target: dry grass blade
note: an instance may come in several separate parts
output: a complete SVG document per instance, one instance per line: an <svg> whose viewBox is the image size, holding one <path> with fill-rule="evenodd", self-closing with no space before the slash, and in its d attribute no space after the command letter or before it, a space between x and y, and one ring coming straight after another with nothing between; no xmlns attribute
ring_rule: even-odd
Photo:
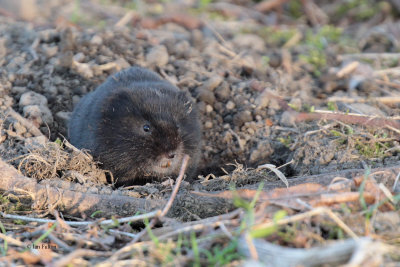
<svg viewBox="0 0 400 267"><path fill-rule="evenodd" d="M259 256L259 260L264 263L267 263L271 266L316 266L326 264L338 264L347 262L355 252L358 252L362 248L375 243L369 238L363 238L355 240L350 239L332 244L324 247L317 247L309 249L301 249L284 247L273 244L261 239L254 239L252 242ZM243 240L242 242L239 242L239 250L247 256L253 255L252 249L246 246L247 242ZM376 245L382 245L378 241Z"/></svg>
<svg viewBox="0 0 400 267"><path fill-rule="evenodd" d="M287 187L289 187L289 183L288 183L287 179L283 173L277 169L275 165L271 164L262 164L264 165L260 165L256 168L259 170L264 169L268 169L275 173L279 178L286 186Z"/></svg>
<svg viewBox="0 0 400 267"><path fill-rule="evenodd" d="M184 176L190 157L187 155L186 154L183 158L182 164L181 167L176 183L169 200L168 201L161 213L160 216L161 217L165 216L171 207L174 200L177 194Z"/></svg>
<svg viewBox="0 0 400 267"><path fill-rule="evenodd" d="M331 219L337 223L339 227L343 229L347 234L353 238L357 239L358 237L338 216L329 209L324 207L319 207L307 212L291 216L291 217L286 218L282 219L277 222L269 222L260 224L253 227L254 229L258 229L272 227L276 225L284 225L289 223L298 221L317 215L324 214L328 215Z"/></svg>

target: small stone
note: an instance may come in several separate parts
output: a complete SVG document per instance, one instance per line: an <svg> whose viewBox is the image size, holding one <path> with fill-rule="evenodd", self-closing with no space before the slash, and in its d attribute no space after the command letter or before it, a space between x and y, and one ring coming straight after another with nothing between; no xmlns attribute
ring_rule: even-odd
<svg viewBox="0 0 400 267"><path fill-rule="evenodd" d="M251 112L247 110L245 110L240 112L235 115L234 114L233 120L234 124L239 127L241 126L246 122L252 121L253 120Z"/></svg>
<svg viewBox="0 0 400 267"><path fill-rule="evenodd" d="M78 62L82 62L85 58L85 55L81 52L79 53L78 53L73 56L73 60Z"/></svg>
<svg viewBox="0 0 400 267"><path fill-rule="evenodd" d="M51 85L48 87L44 89L51 95L57 95L58 91L56 86L52 85Z"/></svg>
<svg viewBox="0 0 400 267"><path fill-rule="evenodd" d="M295 117L292 112L286 111L282 114L280 121L280 124L287 127L291 127L295 126L296 122L295 121Z"/></svg>
<svg viewBox="0 0 400 267"><path fill-rule="evenodd" d="M225 105L223 103L219 102L215 102L213 106L215 108L213 109L220 113L222 113L224 111L225 107Z"/></svg>
<svg viewBox="0 0 400 267"><path fill-rule="evenodd" d="M174 55L178 58L188 58L191 47L188 41L184 40L178 43L174 42L173 51L172 51Z"/></svg>
<svg viewBox="0 0 400 267"><path fill-rule="evenodd" d="M233 100L237 107L238 106L242 106L244 105L246 100L244 96L242 95L235 95Z"/></svg>
<svg viewBox="0 0 400 267"><path fill-rule="evenodd" d="M73 64L73 68L81 75L86 78L92 78L94 75L93 71L90 65L86 63L80 63L76 61L74 61Z"/></svg>
<svg viewBox="0 0 400 267"><path fill-rule="evenodd" d="M72 103L74 107L78 104L81 98L80 96L76 95L75 94L72 98Z"/></svg>
<svg viewBox="0 0 400 267"><path fill-rule="evenodd" d="M206 121L204 125L205 128L207 129L211 129L213 125L211 121Z"/></svg>
<svg viewBox="0 0 400 267"><path fill-rule="evenodd" d="M271 153L273 151L269 142L267 141L260 141L257 146L257 147L252 150L250 155L249 160L251 162L255 162Z"/></svg>
<svg viewBox="0 0 400 267"><path fill-rule="evenodd" d="M257 109L263 109L267 107L270 101L269 94L269 92L265 90L256 98L255 103L257 107Z"/></svg>
<svg viewBox="0 0 400 267"><path fill-rule="evenodd" d="M43 44L42 46L42 50L43 52L48 58L53 57L56 55L57 55L58 51L58 46L50 46L46 44Z"/></svg>
<svg viewBox="0 0 400 267"><path fill-rule="evenodd" d="M232 114L231 116L230 114L224 117L224 122L229 123L231 123L233 120Z"/></svg>
<svg viewBox="0 0 400 267"><path fill-rule="evenodd" d="M29 118L36 121L40 124L51 124L53 121L53 117L51 111L46 107L48 106L40 105L28 105L23 108L23 113L24 117Z"/></svg>
<svg viewBox="0 0 400 267"><path fill-rule="evenodd" d="M273 68L277 68L281 65L282 61L282 58L280 54L275 53L271 55L270 58L269 62L268 62L271 67Z"/></svg>
<svg viewBox="0 0 400 267"><path fill-rule="evenodd" d="M73 64L73 55L72 51L65 51L67 52L63 52L60 56L59 63L61 67L63 67L70 68Z"/></svg>
<svg viewBox="0 0 400 267"><path fill-rule="evenodd" d="M54 38L59 36L59 32L55 29L46 29L38 32L40 40L44 42L49 43L55 40L54 39Z"/></svg>
<svg viewBox="0 0 400 267"><path fill-rule="evenodd" d="M7 47L6 42L7 44L7 39L5 37L1 37L3 38L0 38L0 58L2 58L6 56L7 52Z"/></svg>
<svg viewBox="0 0 400 267"><path fill-rule="evenodd" d="M169 56L166 47L164 45L160 45L152 47L146 56L147 65L150 67L152 67L156 66L161 67L165 66L168 62L169 60Z"/></svg>
<svg viewBox="0 0 400 267"><path fill-rule="evenodd" d="M215 101L215 97L213 93L213 92L210 91L203 88L198 88L197 91L197 96L199 100L211 105L213 105Z"/></svg>
<svg viewBox="0 0 400 267"><path fill-rule="evenodd" d="M23 94L22 95L19 102L19 106L22 107L28 106L31 105L47 105L47 101L48 102L46 97L42 95L32 91L30 91Z"/></svg>
<svg viewBox="0 0 400 267"><path fill-rule="evenodd" d="M103 42L102 38L100 36L96 35L95 35L91 38L90 43L93 45L101 45Z"/></svg>
<svg viewBox="0 0 400 267"><path fill-rule="evenodd" d="M335 155L335 152L331 150L327 150L326 153L325 153L322 155L321 156L318 161L319 161L319 164L324 165L324 164L328 164L333 159Z"/></svg>
<svg viewBox="0 0 400 267"><path fill-rule="evenodd" d="M216 87L220 85L223 80L221 76L218 76L216 75L210 78L205 82L203 84L201 87L202 89L206 89L210 91L213 91Z"/></svg>
<svg viewBox="0 0 400 267"><path fill-rule="evenodd" d="M9 82L14 82L16 78L16 77L15 73L8 73L8 78Z"/></svg>
<svg viewBox="0 0 400 267"><path fill-rule="evenodd" d="M72 112L62 111L60 111L55 114L55 117L60 120L66 125L70 119L70 118L72 114Z"/></svg>
<svg viewBox="0 0 400 267"><path fill-rule="evenodd" d="M211 105L207 105L206 108L206 112L209 113L213 111L213 107Z"/></svg>
<svg viewBox="0 0 400 267"><path fill-rule="evenodd" d="M125 59L121 57L122 58L118 58L115 62L115 64L119 67L117 67L119 70L129 68L130 66L130 65Z"/></svg>
<svg viewBox="0 0 400 267"><path fill-rule="evenodd" d="M216 96L218 100L223 101L227 100L230 96L231 90L230 92L229 84L227 82L223 81L219 87L215 89L215 96Z"/></svg>
<svg viewBox="0 0 400 267"><path fill-rule="evenodd" d="M20 94L25 92L28 91L27 87L23 87L15 86L11 88L11 92L15 94Z"/></svg>
<svg viewBox="0 0 400 267"><path fill-rule="evenodd" d="M227 110L231 110L235 108L235 103L231 101L228 101L227 105L226 103L226 108Z"/></svg>

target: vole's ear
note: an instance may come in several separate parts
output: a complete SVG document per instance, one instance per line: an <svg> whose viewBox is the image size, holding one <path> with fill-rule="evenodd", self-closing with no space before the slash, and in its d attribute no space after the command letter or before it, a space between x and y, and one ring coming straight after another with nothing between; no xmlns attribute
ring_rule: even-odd
<svg viewBox="0 0 400 267"><path fill-rule="evenodd" d="M115 117L122 117L126 114L128 114L132 112L132 110L128 110L133 107L132 103L132 99L131 96L127 90L121 89L120 90L116 90L111 96L106 99L103 103L104 104L101 110L102 112L103 117L110 119L112 119Z"/></svg>
<svg viewBox="0 0 400 267"><path fill-rule="evenodd" d="M184 103L184 107L186 115L191 113L193 109L192 102L189 97L187 92L184 91L180 91L178 94L178 98L179 102Z"/></svg>

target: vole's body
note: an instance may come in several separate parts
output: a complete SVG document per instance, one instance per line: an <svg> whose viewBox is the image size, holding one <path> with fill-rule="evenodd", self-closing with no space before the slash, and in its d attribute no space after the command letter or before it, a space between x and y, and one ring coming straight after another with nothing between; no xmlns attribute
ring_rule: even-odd
<svg viewBox="0 0 400 267"><path fill-rule="evenodd" d="M111 171L117 180L117 185L123 185L140 184L167 176L177 175L183 158L183 154L188 154L191 158L188 169L189 176L195 173L199 158L199 149L201 136L199 119L196 110L187 95L152 71L137 67L133 67L122 71L110 77L94 91L85 96L76 106L69 124L69 134L70 142L77 147L88 149L95 159L102 163L102 167Z"/></svg>

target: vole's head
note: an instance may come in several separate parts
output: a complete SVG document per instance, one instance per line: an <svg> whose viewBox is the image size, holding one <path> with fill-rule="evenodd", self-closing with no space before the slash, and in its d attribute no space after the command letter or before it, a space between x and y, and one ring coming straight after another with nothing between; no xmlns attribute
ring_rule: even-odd
<svg viewBox="0 0 400 267"><path fill-rule="evenodd" d="M145 177L159 178L170 175L176 175L179 171L184 153L191 155L197 149L200 135L197 115L185 93L151 88L138 89L134 91L120 88L105 103L102 113L101 135L98 140L104 145L99 160L104 159L107 166L111 166L111 170L116 178L123 180L132 180L149 179ZM113 164L113 160L119 164Z"/></svg>

